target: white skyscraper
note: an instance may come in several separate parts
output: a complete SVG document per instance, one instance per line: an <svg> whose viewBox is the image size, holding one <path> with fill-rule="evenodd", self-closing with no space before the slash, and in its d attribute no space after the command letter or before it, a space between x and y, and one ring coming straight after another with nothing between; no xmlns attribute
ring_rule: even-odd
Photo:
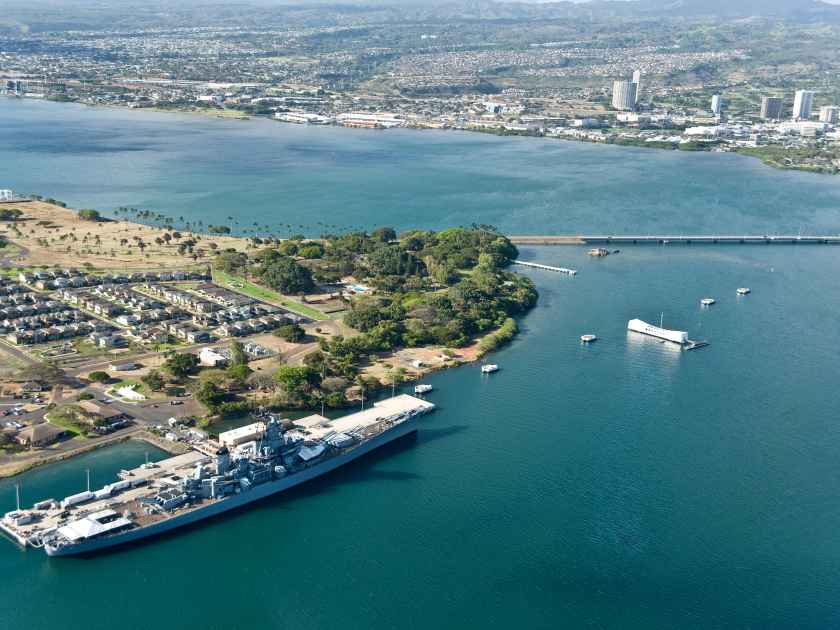
<svg viewBox="0 0 840 630"><path fill-rule="evenodd" d="M642 74L640 70L634 70L632 81L635 86L635 103L637 106L640 99L641 91L641 80Z"/></svg>
<svg viewBox="0 0 840 630"><path fill-rule="evenodd" d="M838 122L838 116L840 113L840 109L836 106L825 106L820 108L819 119L820 122L826 123L834 125Z"/></svg>
<svg viewBox="0 0 840 630"><path fill-rule="evenodd" d="M792 116L794 120L805 120L810 117L813 103L814 92L807 90L796 91Z"/></svg>
<svg viewBox="0 0 840 630"><path fill-rule="evenodd" d="M713 95L711 101L711 110L714 115L718 117L721 115L723 104L723 99L721 95Z"/></svg>
<svg viewBox="0 0 840 630"><path fill-rule="evenodd" d="M615 109L621 111L631 111L635 109L636 99L636 91L637 87L635 83L624 80L620 80L613 83L612 106Z"/></svg>

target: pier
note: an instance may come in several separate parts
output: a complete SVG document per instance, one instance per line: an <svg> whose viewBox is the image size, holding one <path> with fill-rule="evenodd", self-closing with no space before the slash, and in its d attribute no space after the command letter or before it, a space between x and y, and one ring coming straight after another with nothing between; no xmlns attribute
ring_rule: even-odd
<svg viewBox="0 0 840 630"><path fill-rule="evenodd" d="M750 244L767 244L840 245L840 236L786 235L579 235L555 236L545 235L543 236L510 236L510 241L517 245L575 245L598 244Z"/></svg>
<svg viewBox="0 0 840 630"><path fill-rule="evenodd" d="M532 268L556 272L572 276L577 275L577 270L561 267L552 266L536 263L515 260L511 263Z"/></svg>

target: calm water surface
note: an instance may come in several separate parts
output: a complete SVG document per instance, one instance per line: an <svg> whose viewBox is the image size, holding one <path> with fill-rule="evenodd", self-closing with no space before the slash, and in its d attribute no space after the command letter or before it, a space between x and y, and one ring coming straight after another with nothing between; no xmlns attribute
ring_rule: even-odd
<svg viewBox="0 0 840 630"><path fill-rule="evenodd" d="M840 434L837 381L839 248L784 246L632 246L603 260L588 259L583 248L525 248L523 258L580 269L576 278L529 271L541 291L540 305L522 321L523 334L494 358L503 370L485 378L474 365L430 377L439 411L425 419L416 439L404 440L322 479L243 511L144 544L85 559L53 559L0 540L0 628L35 630L137 628L376 628L611 628L649 630L681 628L830 628L840 626ZM204 172L208 208L227 185L233 198L258 199L241 180L235 138L256 144L255 155L276 144L275 186L324 189L300 211L355 212L358 221L437 227L451 221L487 220L520 232L626 226L758 230L769 225L834 228L840 224L836 180L773 171L733 156L625 152L620 149L449 134L344 134L339 130L317 130L308 154L303 128L202 120L112 112L92 126L122 131L98 136L89 156L76 147L63 156L50 148L59 136L78 148L79 125L67 130L62 118L93 120L90 110L41 105L59 120L34 124L53 139L18 152L21 164L65 163L76 170L44 169L59 198L98 192L92 165L139 160L132 177L144 187L102 176L97 207L126 203L119 192L137 196L136 205L175 200L188 212L195 173ZM142 460L142 449L99 469L80 459L29 473L24 494L30 500L80 489L88 466L97 478ZM689 354L625 331L628 318L658 319L662 312L666 324L712 344ZM217 143L215 152L175 147L195 157L195 164L179 166L155 154L160 145L174 146L182 130L198 143ZM35 191L36 175L7 159L9 187ZM334 183L369 176L369 195L360 182L338 197ZM33 120L32 109L1 102L0 112ZM408 173L405 159L426 165L425 182ZM337 160L322 151L339 144L355 159ZM0 506L13 504L13 487L0 483ZM581 346L578 335L593 332L601 338L590 347ZM588 187L589 210L569 180ZM389 172L403 176L378 197ZM123 148L133 135L139 147L128 157ZM712 309L698 305L705 295L718 298ZM690 188L674 177L695 172ZM746 298L735 296L739 285L754 289ZM216 177L226 156L230 177ZM188 179L164 178L167 167ZM439 203L450 185L452 204Z"/></svg>
<svg viewBox="0 0 840 630"><path fill-rule="evenodd" d="M96 108L46 102L0 99L0 183L0 187L60 198L75 207L93 207L105 212L121 206L143 207L172 216L245 229L255 223L279 230L319 234L328 226L367 228L387 223L397 227L442 228L479 222L492 224L509 233L538 234L609 232L744 232L757 234L787 232L840 233L840 178L774 170L753 159L727 154L702 154L608 146L545 139L505 138L466 132L391 130L386 132L301 126L260 119L247 121L210 119L199 116Z"/></svg>

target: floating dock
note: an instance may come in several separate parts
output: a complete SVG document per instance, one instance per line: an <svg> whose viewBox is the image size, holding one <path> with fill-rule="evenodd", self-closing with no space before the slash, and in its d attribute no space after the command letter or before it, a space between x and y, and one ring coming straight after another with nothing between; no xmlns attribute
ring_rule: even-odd
<svg viewBox="0 0 840 630"><path fill-rule="evenodd" d="M511 262L513 264L549 271L556 272L572 276L577 275L577 270L561 267L547 265L536 263L515 260Z"/></svg>

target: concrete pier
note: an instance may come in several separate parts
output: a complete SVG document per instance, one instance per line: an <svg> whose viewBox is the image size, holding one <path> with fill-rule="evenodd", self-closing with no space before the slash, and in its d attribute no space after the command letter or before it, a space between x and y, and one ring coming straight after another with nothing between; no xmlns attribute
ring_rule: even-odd
<svg viewBox="0 0 840 630"><path fill-rule="evenodd" d="M573 276L577 275L577 270L552 266L536 263L514 260L512 264L538 269L562 273L568 275Z"/></svg>

